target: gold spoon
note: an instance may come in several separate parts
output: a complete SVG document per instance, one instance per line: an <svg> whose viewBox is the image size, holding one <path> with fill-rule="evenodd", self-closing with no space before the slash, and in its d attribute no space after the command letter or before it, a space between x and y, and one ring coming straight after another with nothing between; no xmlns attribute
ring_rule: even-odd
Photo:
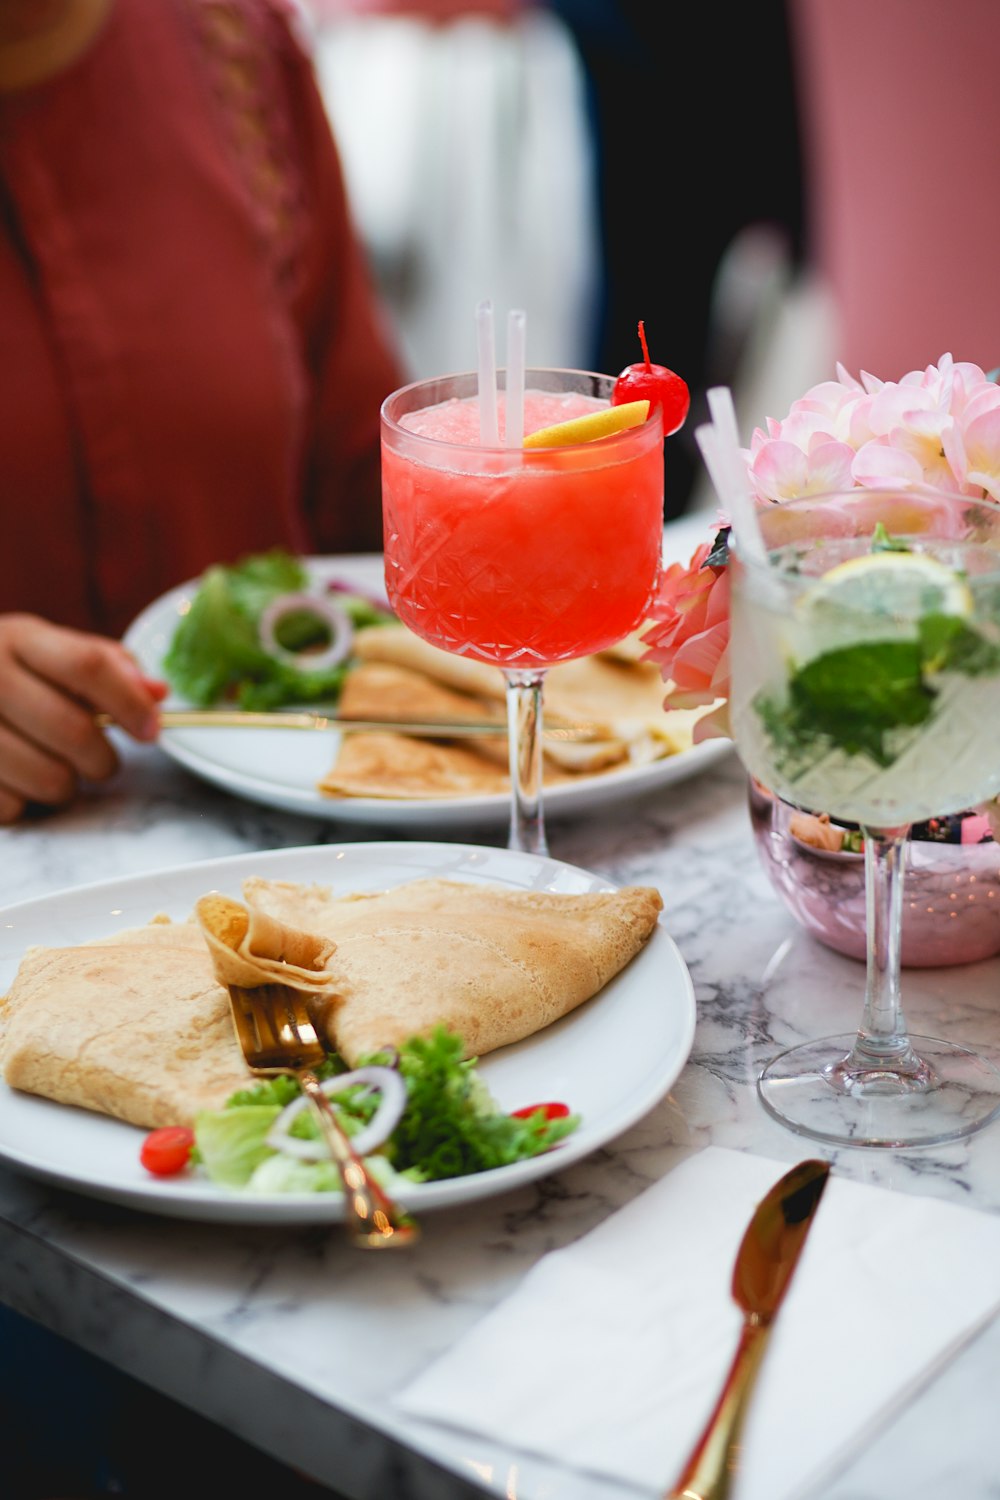
<svg viewBox="0 0 1000 1500"><path fill-rule="evenodd" d="M829 1175L829 1163L809 1159L792 1168L767 1193L754 1212L739 1249L733 1271L732 1296L745 1316L740 1341L718 1402L676 1485L664 1494L663 1500L725 1500L738 1467L740 1436L749 1401L775 1319L799 1259Z"/></svg>

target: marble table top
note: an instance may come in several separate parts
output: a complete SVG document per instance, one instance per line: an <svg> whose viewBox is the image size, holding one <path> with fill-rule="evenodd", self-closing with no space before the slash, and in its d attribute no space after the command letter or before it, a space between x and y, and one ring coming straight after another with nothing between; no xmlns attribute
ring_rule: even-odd
<svg viewBox="0 0 1000 1500"><path fill-rule="evenodd" d="M813 1152L764 1113L755 1095L755 1074L772 1051L803 1037L856 1026L863 966L820 945L800 928L773 892L751 839L744 773L732 754L698 776L634 800L550 824L551 854L619 884L655 884L665 898L664 920L692 976L698 1008L694 1048L672 1090L644 1119L590 1158L502 1196L426 1216L417 1249L388 1258L352 1252L336 1226L258 1227L166 1219L88 1198L0 1168L0 1299L349 1496L621 1500L637 1491L399 1415L387 1399L512 1289L542 1255L577 1238L654 1181L685 1151L715 1143L791 1163ZM157 748L123 746L121 774L71 809L0 832L0 906L82 885L230 854L364 840L366 830L279 812L239 799L196 779ZM994 1322L875 1435L849 1466L812 1492L823 1500L995 1496L1000 1460L996 1430L1000 1329ZM908 1153L854 1150L825 1153L850 1177L1000 1213L1000 1125L959 1144ZM951 1028L1000 1057L1000 961L989 960L955 968L905 971L907 1013L913 1030ZM469 829L461 840L501 847L502 833ZM380 827L372 838L407 838Z"/></svg>

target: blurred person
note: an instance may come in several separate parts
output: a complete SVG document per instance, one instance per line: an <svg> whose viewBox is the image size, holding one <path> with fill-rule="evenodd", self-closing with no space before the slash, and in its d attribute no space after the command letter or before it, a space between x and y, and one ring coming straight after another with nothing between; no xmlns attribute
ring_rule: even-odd
<svg viewBox="0 0 1000 1500"><path fill-rule="evenodd" d="M388 318L374 293L366 257L352 224L339 158L295 9L281 0L0 0L0 447L5 458L0 566L0 822L12 822L30 806L70 801L81 780L111 776L118 757L92 716L104 710L139 741L155 738L162 685L142 677L116 638L146 603L212 564L279 545L301 553L381 549L379 406L406 375Z"/></svg>
<svg viewBox="0 0 1000 1500"><path fill-rule="evenodd" d="M1000 302L995 291L995 254L1000 231L1000 204L994 187L1000 175L1000 112L995 73L1000 44L1000 5L990 0L789 0L803 146L809 183L808 253L833 300L833 353L855 377L863 370L889 382L936 362L944 352L989 370L1000 364Z"/></svg>
<svg viewBox="0 0 1000 1500"><path fill-rule="evenodd" d="M422 377L475 365L474 307L487 296L498 310L525 308L529 364L590 367L598 284L596 186L584 66L570 30L548 5L527 0L303 0L313 19L317 76L338 140L356 221L410 365Z"/></svg>

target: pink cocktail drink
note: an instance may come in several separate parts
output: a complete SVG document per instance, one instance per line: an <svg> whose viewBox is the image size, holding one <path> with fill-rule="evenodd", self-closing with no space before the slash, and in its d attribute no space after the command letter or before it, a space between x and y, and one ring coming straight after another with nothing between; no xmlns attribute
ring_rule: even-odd
<svg viewBox="0 0 1000 1500"><path fill-rule="evenodd" d="M656 581L661 555L663 519L663 437L659 417L606 438L555 448L482 447L474 374L412 385L390 397L383 409L382 471L386 584L393 608L413 631L442 649L515 670L530 670L599 651L622 639L643 621ZM612 378L571 371L527 371L523 427L526 434L609 406ZM504 392L498 394L500 444L504 434Z"/></svg>

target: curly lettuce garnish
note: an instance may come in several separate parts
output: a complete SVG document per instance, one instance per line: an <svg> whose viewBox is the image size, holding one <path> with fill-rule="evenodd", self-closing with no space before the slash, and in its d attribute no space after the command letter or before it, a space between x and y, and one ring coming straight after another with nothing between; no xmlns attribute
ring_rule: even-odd
<svg viewBox="0 0 1000 1500"><path fill-rule="evenodd" d="M188 612L179 620L161 667L172 687L187 700L200 707L234 701L245 710L266 711L284 704L337 700L349 662L344 660L326 669L300 669L287 655L277 656L260 640L260 618L280 597L308 592L310 580L301 560L279 548L249 556L232 565L217 565L204 572ZM304 652L327 645L330 628L322 617L301 609L282 620L278 640L287 653ZM375 609L368 599L341 593L337 601L355 628L393 617Z"/></svg>
<svg viewBox="0 0 1000 1500"><path fill-rule="evenodd" d="M477 1073L475 1059L464 1060L462 1039L440 1026L429 1038L412 1038L395 1053L375 1053L361 1063L396 1066L406 1084L408 1099L403 1115L382 1148L366 1159L387 1189L396 1175L420 1182L465 1176L533 1157L550 1149L579 1126L580 1116L516 1118L501 1111ZM214 1182L253 1192L340 1192L340 1178L332 1163L303 1161L273 1150L265 1140L275 1120L300 1091L294 1078L281 1076L257 1083L233 1095L222 1110L201 1112L195 1123L195 1158ZM355 1134L370 1120L376 1101L359 1088L334 1100L345 1132ZM294 1132L307 1137L316 1133L311 1115L303 1111L294 1122ZM334 1057L325 1070L326 1076L344 1070L341 1061Z"/></svg>

